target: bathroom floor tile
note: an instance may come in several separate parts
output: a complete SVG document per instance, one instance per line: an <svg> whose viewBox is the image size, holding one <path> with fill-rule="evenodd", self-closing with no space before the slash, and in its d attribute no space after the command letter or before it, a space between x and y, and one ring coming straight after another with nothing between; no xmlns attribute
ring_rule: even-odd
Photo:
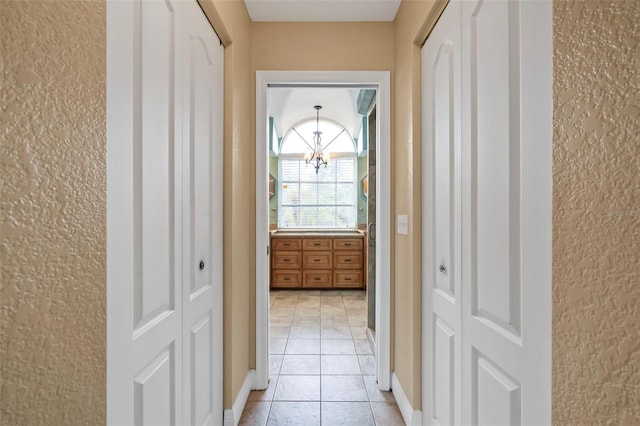
<svg viewBox="0 0 640 426"><path fill-rule="evenodd" d="M316 326L293 326L290 331L289 338L320 338L320 327Z"/></svg>
<svg viewBox="0 0 640 426"><path fill-rule="evenodd" d="M285 375L320 375L321 371L320 365L320 355L285 355L281 366L280 374Z"/></svg>
<svg viewBox="0 0 640 426"><path fill-rule="evenodd" d="M370 343L368 339L354 339L353 341L355 346L356 352L357 354L362 355L372 355L373 353Z"/></svg>
<svg viewBox="0 0 640 426"><path fill-rule="evenodd" d="M321 374L326 375L361 375L361 371L357 356L353 355L322 355L321 362Z"/></svg>
<svg viewBox="0 0 640 426"><path fill-rule="evenodd" d="M267 422L267 426L293 426L297 425L312 426L320 426L320 402L273 402L271 408Z"/></svg>
<svg viewBox="0 0 640 426"><path fill-rule="evenodd" d="M287 339L276 338L272 338L271 340L270 338L270 343L269 348L270 354L284 354L285 349L287 341Z"/></svg>
<svg viewBox="0 0 640 426"><path fill-rule="evenodd" d="M320 339L289 339L284 353L290 355L313 355L320 354Z"/></svg>
<svg viewBox="0 0 640 426"><path fill-rule="evenodd" d="M356 354L354 345L352 339L321 339L321 354L348 355L354 355Z"/></svg>
<svg viewBox="0 0 640 426"><path fill-rule="evenodd" d="M352 376L333 376L329 375L321 377L321 392L322 401L369 401L362 377L354 375Z"/></svg>
<svg viewBox="0 0 640 426"><path fill-rule="evenodd" d="M375 426L375 421L369 402L322 402L321 408L322 412L322 424L324 426ZM387 424L380 423L382 426Z"/></svg>
<svg viewBox="0 0 640 426"><path fill-rule="evenodd" d="M351 328L349 327L325 326L321 328L321 338L326 339L324 338L331 339L352 339Z"/></svg>
<svg viewBox="0 0 640 426"><path fill-rule="evenodd" d="M320 401L320 375L288 375L279 377L273 398L274 401Z"/></svg>

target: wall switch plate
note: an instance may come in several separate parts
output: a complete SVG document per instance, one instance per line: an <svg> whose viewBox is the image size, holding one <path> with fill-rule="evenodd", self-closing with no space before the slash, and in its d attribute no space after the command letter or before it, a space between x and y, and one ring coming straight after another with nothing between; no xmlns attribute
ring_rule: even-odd
<svg viewBox="0 0 640 426"><path fill-rule="evenodd" d="M408 235L408 215L404 214L405 215L398 215L397 218L397 233L400 234L404 235Z"/></svg>

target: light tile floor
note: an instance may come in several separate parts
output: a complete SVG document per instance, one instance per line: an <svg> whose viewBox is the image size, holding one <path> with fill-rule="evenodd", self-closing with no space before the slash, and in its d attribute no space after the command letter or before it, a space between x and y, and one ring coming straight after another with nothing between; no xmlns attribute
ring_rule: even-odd
<svg viewBox="0 0 640 426"><path fill-rule="evenodd" d="M405 425L392 393L379 391L375 379L375 359L366 335L366 308L365 291L272 291L270 295L271 309L270 340L270 384L268 390L251 392L239 425L324 425L328 426L347 425L365 426L370 425L386 426Z"/></svg>

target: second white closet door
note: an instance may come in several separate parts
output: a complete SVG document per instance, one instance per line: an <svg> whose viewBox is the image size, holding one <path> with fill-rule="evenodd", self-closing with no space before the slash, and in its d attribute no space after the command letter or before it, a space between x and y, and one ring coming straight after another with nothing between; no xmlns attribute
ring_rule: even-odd
<svg viewBox="0 0 640 426"><path fill-rule="evenodd" d="M182 8L183 23L179 43L182 72L182 144L183 174L182 179L183 209L182 216L183 258L183 412L184 424L213 425L222 422L222 373L223 369L222 350L222 284L222 246L223 116L223 48L197 3L192 1L177 4Z"/></svg>
<svg viewBox="0 0 640 426"><path fill-rule="evenodd" d="M424 350L423 405L426 423L486 425L549 424L551 420L551 134L552 89L551 2L540 1L452 0L423 48L423 228Z"/></svg>

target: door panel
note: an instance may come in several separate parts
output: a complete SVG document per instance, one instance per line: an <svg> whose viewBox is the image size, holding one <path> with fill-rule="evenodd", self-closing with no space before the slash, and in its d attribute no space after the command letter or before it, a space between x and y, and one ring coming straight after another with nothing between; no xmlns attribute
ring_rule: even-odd
<svg viewBox="0 0 640 426"><path fill-rule="evenodd" d="M183 269L185 288L183 295L184 314L183 319L184 335L189 337L189 341L185 342L183 356L185 371L183 392L185 396L184 424L212 425L220 423L222 418L222 407L214 407L213 402L220 398L222 382L214 379L222 370L222 261L222 145L222 110L223 106L222 71L223 50L203 13L195 2L181 4L186 24L182 29L181 39L184 55L183 91L185 95L182 111L183 151L183 166L185 171L183 183Z"/></svg>
<svg viewBox="0 0 640 426"><path fill-rule="evenodd" d="M460 424L461 372L460 332L461 326L461 242L461 219L460 204L461 200L460 137L460 3L451 1L424 47L422 55L423 72L423 260L424 316L426 320L423 339L430 344L425 347L425 371L423 399L424 418L427 424Z"/></svg>
<svg viewBox="0 0 640 426"><path fill-rule="evenodd" d="M212 390L211 372L213 364L212 355L212 328L211 313L207 313L201 320L196 322L190 331L190 339L191 345L190 349L192 357L190 376L192 380L191 418L194 424L206 424L208 419L211 415L213 409L212 404L213 399Z"/></svg>
<svg viewBox="0 0 640 426"><path fill-rule="evenodd" d="M176 233L175 210L181 191L175 185L175 174L182 172L175 160L175 134L174 130L176 94L174 76L176 17L174 5L168 1L142 1L134 4L134 13L139 23L133 34L134 60L132 74L133 123L132 160L133 204L133 267L131 271L133 280L134 320L132 349L133 353L130 375L133 379L135 389L132 402L135 418L141 424L175 424L181 413L181 370L178 366L183 356L175 350L182 346L182 338L179 325L181 320L180 290L176 283L176 267L180 261L176 256L175 237Z"/></svg>
<svg viewBox="0 0 640 426"><path fill-rule="evenodd" d="M451 40L443 40L438 49L435 60L431 68L433 75L433 84L429 87L433 89L434 103L433 140L435 151L435 173L434 177L435 209L435 259L439 269L435 281L436 288L444 292L452 298L456 298L453 277L454 272L451 267L455 222L453 203L455 199L456 191L454 176L455 171L453 150L455 145L453 101L454 91L454 49L459 47Z"/></svg>
<svg viewBox="0 0 640 426"><path fill-rule="evenodd" d="M456 362L455 355L456 351L455 344L455 332L440 319L436 317L434 322L435 326L434 337L434 369L432 370L435 374L433 391L434 403L433 417L439 424L446 425L454 424L454 413L455 403L454 386Z"/></svg>
<svg viewBox="0 0 640 426"><path fill-rule="evenodd" d="M463 195L463 319L462 324L463 424L549 424L551 420L550 308L551 220L551 57L551 2L474 0L462 2L462 27Z"/></svg>
<svg viewBox="0 0 640 426"><path fill-rule="evenodd" d="M174 396L171 391L175 385L174 347L166 348L147 366L134 378L135 418L135 425L176 425Z"/></svg>
<svg viewBox="0 0 640 426"><path fill-rule="evenodd" d="M471 35L470 50L471 59L470 104L471 124L471 205L475 206L471 231L473 236L472 285L474 314L482 317L518 337L520 333L520 268L519 261L520 227L519 182L520 170L519 93L518 2L480 1L470 16Z"/></svg>
<svg viewBox="0 0 640 426"><path fill-rule="evenodd" d="M521 425L522 421L520 413L521 399L521 389L520 384L516 382L492 362L476 353L474 357L474 393L476 397L473 402L472 424L485 425Z"/></svg>
<svg viewBox="0 0 640 426"><path fill-rule="evenodd" d="M169 2L142 2L137 4L141 24L140 31L135 34L134 55L140 58L133 76L140 75L140 80L134 82L134 112L139 118L136 124L133 143L134 205L134 255L136 260L134 274L135 322L137 328L143 327L158 316L174 309L175 300L174 253L174 226L173 222L174 196L173 189L174 159L173 106L175 99L173 76L174 52L174 10Z"/></svg>

